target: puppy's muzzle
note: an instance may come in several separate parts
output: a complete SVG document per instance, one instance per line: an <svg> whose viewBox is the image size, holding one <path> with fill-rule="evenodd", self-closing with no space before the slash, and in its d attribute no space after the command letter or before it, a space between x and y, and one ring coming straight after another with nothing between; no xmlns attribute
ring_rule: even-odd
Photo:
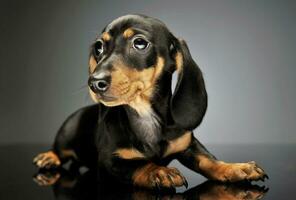
<svg viewBox="0 0 296 200"><path fill-rule="evenodd" d="M111 82L111 77L110 72L106 71L100 71L100 72L90 75L88 82L88 84L91 90L95 93L103 94L104 93L108 90Z"/></svg>

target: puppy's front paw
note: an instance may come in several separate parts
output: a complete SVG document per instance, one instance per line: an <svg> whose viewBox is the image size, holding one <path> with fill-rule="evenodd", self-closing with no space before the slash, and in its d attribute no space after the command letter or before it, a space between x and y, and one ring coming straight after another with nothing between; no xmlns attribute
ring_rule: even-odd
<svg viewBox="0 0 296 200"><path fill-rule="evenodd" d="M187 189L188 185L188 184L184 176L180 173L178 169L174 168L165 167L159 166L153 164L149 164L141 168L135 172L133 176L133 180L134 184L141 187L152 188L172 188L179 187L184 185Z"/></svg>
<svg viewBox="0 0 296 200"><path fill-rule="evenodd" d="M37 167L42 168L47 168L47 169L60 166L61 164L61 162L58 156L52 151L47 151L49 152L42 153L36 156L33 160L33 162Z"/></svg>
<svg viewBox="0 0 296 200"><path fill-rule="evenodd" d="M257 165L254 161L250 161L252 162L242 163L228 163L220 162L217 167L215 172L212 174L212 178L215 180L226 182L226 181L233 182L241 181L245 180L250 181L256 180L260 180L264 181L265 178L268 178L267 174L266 174L262 168Z"/></svg>

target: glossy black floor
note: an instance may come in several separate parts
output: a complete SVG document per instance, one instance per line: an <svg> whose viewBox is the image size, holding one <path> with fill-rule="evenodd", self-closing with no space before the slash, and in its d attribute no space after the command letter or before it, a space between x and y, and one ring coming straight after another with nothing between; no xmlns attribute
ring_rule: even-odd
<svg viewBox="0 0 296 200"><path fill-rule="evenodd" d="M206 182L205 178L185 168L175 161L170 164L180 169L187 179L189 184L189 189L180 188L175 191L168 191L160 193L155 191L147 191L125 186L120 186L109 181L103 180L96 181L92 172L81 169L82 174L73 173L66 170L58 172L39 174L39 181L33 178L38 176L38 171L32 164L32 159L34 155L47 149L50 145L9 145L5 146L0 146L0 199L26 200L31 199L66 199L70 200L87 199L133 199L137 200L156 199L172 199L176 200L183 199L221 200L230 199L295 199L294 193L296 190L296 145L207 145L209 149L219 158L228 161L238 162L254 160L265 169L271 179L264 182L253 182L252 185L246 183L236 184L222 184L211 182ZM56 179L57 180L55 184L51 186L39 186Z"/></svg>

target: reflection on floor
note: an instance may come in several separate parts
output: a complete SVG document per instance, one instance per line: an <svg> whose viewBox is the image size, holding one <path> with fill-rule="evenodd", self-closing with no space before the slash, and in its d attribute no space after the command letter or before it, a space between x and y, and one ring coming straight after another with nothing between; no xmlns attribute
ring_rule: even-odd
<svg viewBox="0 0 296 200"><path fill-rule="evenodd" d="M176 200L183 199L219 200L240 199L255 199L264 196L264 200L270 199L271 200L277 199L286 200L295 199L294 195L296 187L296 145L290 144L249 144L245 145L241 144L223 145L207 145L208 149L212 152L220 159L233 162L242 162L254 160L264 168L270 179L264 182L252 182L253 186L248 183L234 184L222 184L211 182L204 182L207 180L200 175L192 171L174 160L169 166L178 168L186 178L190 189L186 190L184 186L174 191L168 191L160 193L153 191L147 191L117 184L107 179L107 181L102 179L97 181L93 178L94 172L82 170L83 173L73 173L74 171L64 170L53 172L43 172L33 178L38 184L32 180L32 176L39 170L32 164L32 160L35 155L49 149L51 145L25 144L26 145L14 144L0 146L0 199L27 200L44 200L61 199L76 200L81 199L85 200L89 198L96 199L117 199L121 200L128 199L172 199ZM269 188L268 192L264 189L263 185ZM38 186L41 185L52 185L50 186Z"/></svg>
<svg viewBox="0 0 296 200"><path fill-rule="evenodd" d="M52 186L54 193L56 199L65 199L69 200L84 199L116 199L149 200L151 199L166 200L201 199L202 200L246 200L244 199L253 200L261 199L267 192L269 190L263 186L253 185L249 182L245 182L233 184L225 184L211 181L207 181L186 191L178 194L175 189L165 190L160 189L154 190L147 190L139 188L136 188L132 186L118 183L118 181L108 178L100 176L98 172L88 171L82 174L75 170L71 170L59 169L61 170L39 171L32 179L40 186Z"/></svg>

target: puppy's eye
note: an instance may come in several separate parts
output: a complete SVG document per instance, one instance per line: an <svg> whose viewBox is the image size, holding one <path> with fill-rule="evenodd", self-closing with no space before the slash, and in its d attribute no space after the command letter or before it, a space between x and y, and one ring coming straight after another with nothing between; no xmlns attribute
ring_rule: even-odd
<svg viewBox="0 0 296 200"><path fill-rule="evenodd" d="M150 44L147 40L141 37L136 37L133 41L133 48L137 49L138 50L144 50L148 48Z"/></svg>
<svg viewBox="0 0 296 200"><path fill-rule="evenodd" d="M99 40L95 43L94 48L94 53L97 57L101 55L103 53L104 49L103 42Z"/></svg>

